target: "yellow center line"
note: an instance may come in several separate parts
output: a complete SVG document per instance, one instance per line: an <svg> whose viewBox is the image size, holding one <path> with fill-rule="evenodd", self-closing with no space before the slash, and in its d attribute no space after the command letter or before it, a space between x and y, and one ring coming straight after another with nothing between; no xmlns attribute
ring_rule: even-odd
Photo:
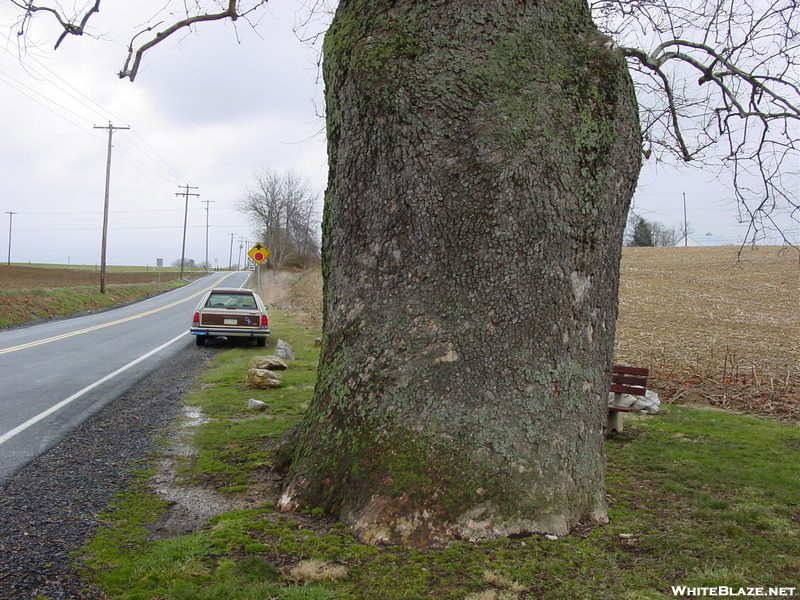
<svg viewBox="0 0 800 600"><path fill-rule="evenodd" d="M234 273L231 273L218 280L212 285L197 292L192 295L167 305L125 318L110 322L48 338L15 346L0 350L0 355L26 349L56 341L87 333L134 320L160 312L191 300L217 286Z"/></svg>

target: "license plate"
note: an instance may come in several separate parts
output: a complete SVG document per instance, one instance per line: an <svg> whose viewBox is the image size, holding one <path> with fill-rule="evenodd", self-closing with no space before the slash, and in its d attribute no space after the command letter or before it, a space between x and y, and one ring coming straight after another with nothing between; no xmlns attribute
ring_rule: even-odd
<svg viewBox="0 0 800 600"><path fill-rule="evenodd" d="M224 324L227 325L237 325L238 323L238 319L234 318L225 318L224 320Z"/></svg>

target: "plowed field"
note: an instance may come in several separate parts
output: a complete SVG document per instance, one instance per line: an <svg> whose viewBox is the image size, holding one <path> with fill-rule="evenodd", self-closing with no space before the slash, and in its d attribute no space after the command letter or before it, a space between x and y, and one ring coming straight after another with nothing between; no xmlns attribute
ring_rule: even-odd
<svg viewBox="0 0 800 600"><path fill-rule="evenodd" d="M0 265L0 290L17 290L50 289L99 285L99 271L31 267ZM145 284L171 281L179 278L179 272L120 272L108 271L106 281L108 285L135 284Z"/></svg>

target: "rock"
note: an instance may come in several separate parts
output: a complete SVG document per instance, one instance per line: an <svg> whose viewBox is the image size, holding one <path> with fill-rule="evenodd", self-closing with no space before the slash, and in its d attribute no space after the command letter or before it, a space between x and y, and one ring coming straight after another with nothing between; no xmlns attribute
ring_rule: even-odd
<svg viewBox="0 0 800 600"><path fill-rule="evenodd" d="M645 396L636 396L628 394L621 394L621 398L615 402L615 393L609 393L608 404L628 408L638 409L647 414L658 414L660 406L660 400L657 393L651 390L647 390Z"/></svg>
<svg viewBox="0 0 800 600"><path fill-rule="evenodd" d="M265 369L257 369L249 369L247 379L249 385L254 388L261 389L277 388L281 386L282 382L282 376L278 373Z"/></svg>
<svg viewBox="0 0 800 600"><path fill-rule="evenodd" d="M265 369L273 371L280 371L288 369L288 365L280 357L273 355L267 356L255 356L249 363L248 368L253 369Z"/></svg>
<svg viewBox="0 0 800 600"><path fill-rule="evenodd" d="M260 411L265 410L268 406L267 404L259 400L253 399L252 398L248 400L248 409L251 410Z"/></svg>
<svg viewBox="0 0 800 600"><path fill-rule="evenodd" d="M283 340L279 339L276 344L275 355L285 360L295 360L295 356L292 347L288 343Z"/></svg>

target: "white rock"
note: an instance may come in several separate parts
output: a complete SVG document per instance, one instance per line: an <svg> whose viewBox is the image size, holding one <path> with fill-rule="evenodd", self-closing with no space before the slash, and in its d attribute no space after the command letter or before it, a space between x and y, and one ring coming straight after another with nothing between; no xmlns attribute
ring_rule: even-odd
<svg viewBox="0 0 800 600"><path fill-rule="evenodd" d="M615 401L615 393L609 393L608 404L628 408L638 409L647 414L658 414L660 406L660 400L657 393L651 390L647 390L645 396L638 396L627 394L621 394L621 398Z"/></svg>
<svg viewBox="0 0 800 600"><path fill-rule="evenodd" d="M250 398L248 401L248 410L254 410L261 411L266 409L268 405L262 401Z"/></svg>
<svg viewBox="0 0 800 600"><path fill-rule="evenodd" d="M276 344L275 355L285 360L295 360L295 356L292 347L288 343L283 340L279 339Z"/></svg>

